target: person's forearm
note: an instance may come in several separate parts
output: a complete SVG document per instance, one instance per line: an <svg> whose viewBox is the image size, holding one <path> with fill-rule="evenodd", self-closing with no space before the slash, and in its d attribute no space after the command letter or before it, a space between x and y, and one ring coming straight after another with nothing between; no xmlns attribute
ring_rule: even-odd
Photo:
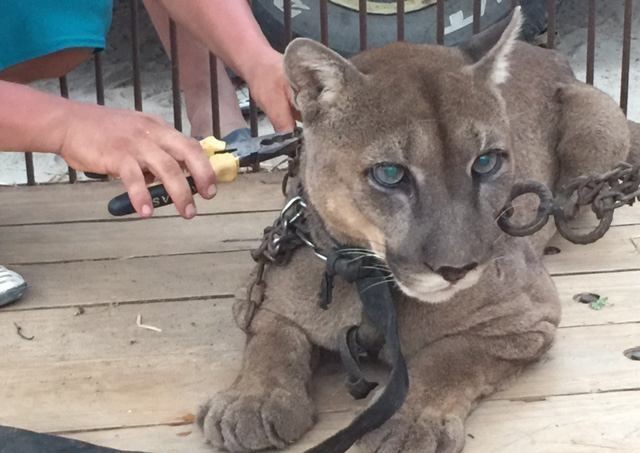
<svg viewBox="0 0 640 453"><path fill-rule="evenodd" d="M162 3L173 18L196 36L214 53L236 72L246 79L257 60L263 57L265 51L272 50L254 18L247 1L243 0L191 0L187 2L180 2L173 0L155 0Z"/></svg>
<svg viewBox="0 0 640 453"><path fill-rule="evenodd" d="M19 84L0 81L0 151L7 151L11 150L41 152L58 152L64 138L64 132L63 121L67 107L71 102L57 96L49 95Z"/></svg>

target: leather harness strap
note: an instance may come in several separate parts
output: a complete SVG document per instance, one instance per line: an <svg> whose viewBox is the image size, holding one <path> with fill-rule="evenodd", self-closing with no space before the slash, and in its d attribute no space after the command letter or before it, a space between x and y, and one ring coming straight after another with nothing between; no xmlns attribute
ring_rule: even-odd
<svg viewBox="0 0 640 453"><path fill-rule="evenodd" d="M332 281L334 275L339 275L348 282L356 284L362 305L364 324L343 329L340 341L341 357L348 375L348 384L351 394L358 398L363 398L377 385L366 380L359 366L359 355L369 347L372 354L377 354L382 344L380 336L384 337L384 343L389 351L392 367L388 383L385 388L372 404L354 419L351 424L313 448L309 449L304 453L341 453L346 451L361 437L380 426L390 418L403 404L409 388L409 381L406 362L402 354L397 324L397 317L390 286L383 271L375 266L376 258L368 257L356 260L350 253L342 253L338 250L327 256L327 276L323 279L322 294L330 302L330 293L333 285L327 286L326 281ZM380 335L372 335L368 327L372 327ZM359 341L364 341L367 345L361 345ZM358 335L362 329L364 335Z"/></svg>

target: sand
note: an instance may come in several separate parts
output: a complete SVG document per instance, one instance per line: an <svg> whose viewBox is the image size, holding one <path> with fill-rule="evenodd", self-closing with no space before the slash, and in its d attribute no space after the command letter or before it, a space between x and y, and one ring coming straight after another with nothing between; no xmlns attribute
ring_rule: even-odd
<svg viewBox="0 0 640 453"><path fill-rule="evenodd" d="M133 109L133 99L129 21L127 4L117 0L114 15L114 22L109 38L109 46L104 55L104 73L106 104L112 107ZM620 91L622 50L623 0L598 0L595 85L619 101ZM142 10L140 35L143 97L143 110L161 116L169 122L173 121L170 68L169 62L145 14ZM578 78L585 81L587 25L586 0L564 0L558 11L558 27L557 48L569 57ZM633 25L629 117L640 121L640 46L638 42L640 35L640 10L635 16ZM93 63L89 62L74 70L68 77L71 98L78 101L95 103L95 84ZM41 182L67 181L66 165L57 155L35 154L36 181ZM0 153L0 184L21 184L26 182L24 153ZM59 94L58 80L35 83L36 88ZM268 131L268 125L262 120L261 130ZM184 116L185 133L188 133L188 122ZM636 8L640 7L640 2L636 1Z"/></svg>

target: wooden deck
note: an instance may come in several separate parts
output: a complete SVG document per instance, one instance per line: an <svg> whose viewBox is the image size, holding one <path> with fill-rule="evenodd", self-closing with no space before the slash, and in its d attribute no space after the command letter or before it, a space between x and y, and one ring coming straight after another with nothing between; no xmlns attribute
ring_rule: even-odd
<svg viewBox="0 0 640 453"><path fill-rule="evenodd" d="M281 202L278 174L262 173L223 187L214 201L198 205L205 214L188 223L172 215L170 207L149 221L109 219L105 203L121 190L116 184L97 183L26 188L0 188L0 263L11 265L31 283L23 301L0 311L0 424L65 435L118 448L163 453L202 453L212 451L192 424L193 413L206 396L229 385L238 369L244 339L231 320L231 295L252 264L246 251L256 244L261 228L271 222ZM468 425L467 453L511 453L640 452L640 362L627 359L622 352L640 345L640 209L627 208L617 213L616 224L604 240L590 247L579 247L557 240L561 253L546 259L562 296L564 315L555 346L542 362L528 370L511 388L493 396L473 413ZM342 387L340 374L327 373L316 390L320 410L318 426L290 451L301 451L341 427L359 410ZM574 294L591 290L609 298L607 307L598 311L572 300ZM136 327L138 314L144 323L162 328L162 333ZM15 324L34 340L28 341L17 335Z"/></svg>

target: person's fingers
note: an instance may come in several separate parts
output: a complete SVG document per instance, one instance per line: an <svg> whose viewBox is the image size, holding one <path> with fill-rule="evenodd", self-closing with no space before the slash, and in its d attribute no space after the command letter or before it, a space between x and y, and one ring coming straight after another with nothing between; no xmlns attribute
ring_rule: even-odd
<svg viewBox="0 0 640 453"><path fill-rule="evenodd" d="M127 158L120 164L119 175L121 180L130 198L132 205L136 211L141 217L146 218L150 217L153 213L153 206L150 194L145 183L145 177L140 166L136 160L132 158Z"/></svg>
<svg viewBox="0 0 640 453"><path fill-rule="evenodd" d="M147 185L151 184L157 181L157 180L156 176L152 173L148 172L144 172L144 176L145 182Z"/></svg>
<svg viewBox="0 0 640 453"><path fill-rule="evenodd" d="M216 177L209 161L201 146L196 140L188 138L178 133L167 138L163 146L167 152L180 162L188 171L192 175L199 193L204 199L211 199L216 193Z"/></svg>
<svg viewBox="0 0 640 453"><path fill-rule="evenodd" d="M170 196L177 210L183 217L188 219L193 218L196 214L196 208L190 188L185 176L176 160L156 145L154 144L143 150L143 158L148 169L159 178Z"/></svg>

